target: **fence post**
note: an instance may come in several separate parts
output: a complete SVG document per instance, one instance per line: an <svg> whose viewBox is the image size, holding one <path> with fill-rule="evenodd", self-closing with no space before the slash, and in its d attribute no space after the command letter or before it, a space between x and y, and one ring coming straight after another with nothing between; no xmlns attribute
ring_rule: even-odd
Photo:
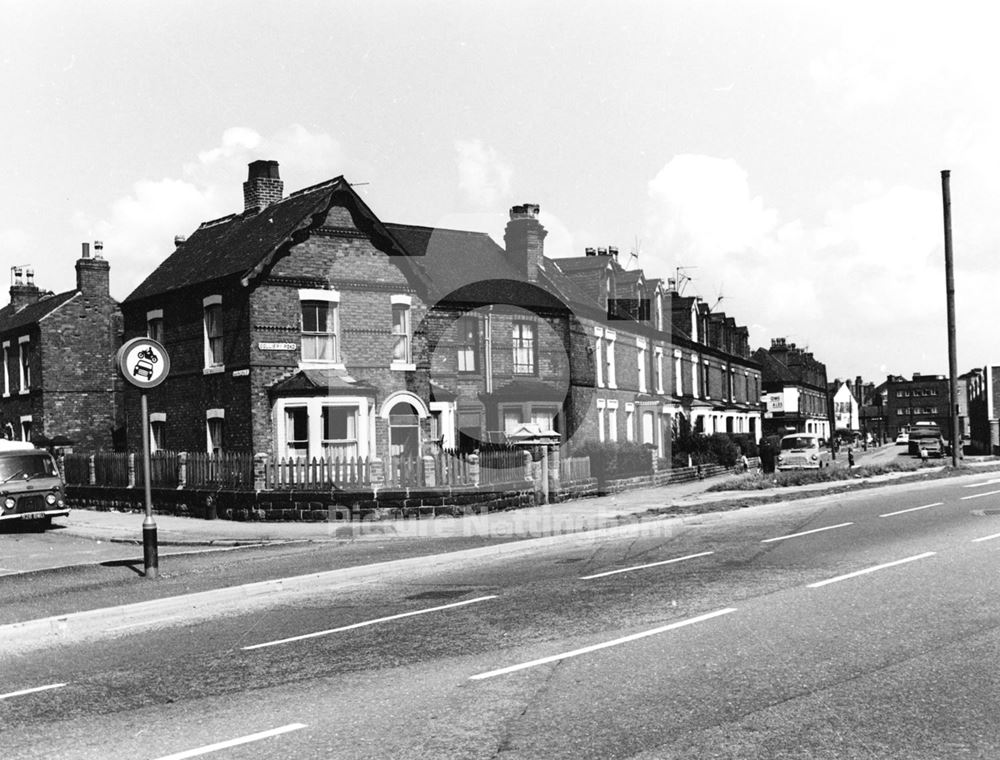
<svg viewBox="0 0 1000 760"><path fill-rule="evenodd" d="M423 468L424 472L423 483L426 486L436 486L436 475L435 460L433 456L427 455L422 456L423 464Z"/></svg>
<svg viewBox="0 0 1000 760"><path fill-rule="evenodd" d="M532 465L532 457L530 452L526 450L521 452L522 460L522 464L524 472L523 476L524 480L533 480Z"/></svg>
<svg viewBox="0 0 1000 760"><path fill-rule="evenodd" d="M266 471L268 460L268 455L264 453L258 453L253 455L253 486L255 491L261 491L266 489Z"/></svg>
<svg viewBox="0 0 1000 760"><path fill-rule="evenodd" d="M131 489L136 487L136 472L135 453L130 451L127 456L127 487Z"/></svg>
<svg viewBox="0 0 1000 760"><path fill-rule="evenodd" d="M479 455L475 453L471 453L468 457L469 471L469 477L472 482L472 485L477 486L480 484L480 472Z"/></svg>
<svg viewBox="0 0 1000 760"><path fill-rule="evenodd" d="M88 458L88 475L89 485L96 485L97 480L96 473L96 454L91 454Z"/></svg>
<svg viewBox="0 0 1000 760"><path fill-rule="evenodd" d="M184 489L187 485L187 480L188 454L186 451L178 452L178 489Z"/></svg>
<svg viewBox="0 0 1000 760"><path fill-rule="evenodd" d="M550 503L558 500L558 495L561 489L561 478L560 449L559 444L548 444L548 474L547 472L549 499Z"/></svg>
<svg viewBox="0 0 1000 760"><path fill-rule="evenodd" d="M381 486L385 484L385 469L383 460L377 456L370 460L370 473L371 485L376 486Z"/></svg>

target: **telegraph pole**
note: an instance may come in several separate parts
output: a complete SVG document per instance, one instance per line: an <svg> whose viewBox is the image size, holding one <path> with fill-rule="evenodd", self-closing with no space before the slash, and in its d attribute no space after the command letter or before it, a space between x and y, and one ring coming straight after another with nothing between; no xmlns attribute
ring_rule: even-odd
<svg viewBox="0 0 1000 760"><path fill-rule="evenodd" d="M944 225L946 288L949 366L949 383L951 434L952 466L958 468L960 450L959 417L957 387L957 359L954 280L951 221L950 170L941 170Z"/></svg>

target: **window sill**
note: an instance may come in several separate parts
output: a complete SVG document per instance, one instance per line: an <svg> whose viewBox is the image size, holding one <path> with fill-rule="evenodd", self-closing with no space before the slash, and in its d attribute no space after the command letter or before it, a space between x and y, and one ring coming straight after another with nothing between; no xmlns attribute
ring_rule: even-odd
<svg viewBox="0 0 1000 760"><path fill-rule="evenodd" d="M226 370L224 365L216 365L218 366L205 367L203 370L203 375L223 374Z"/></svg>
<svg viewBox="0 0 1000 760"><path fill-rule="evenodd" d="M390 370L395 371L415 371L416 367L415 363L394 362L395 361L390 364Z"/></svg>
<svg viewBox="0 0 1000 760"><path fill-rule="evenodd" d="M325 369L346 372L346 365L342 362L328 362L322 361L300 360L298 364L299 369Z"/></svg>

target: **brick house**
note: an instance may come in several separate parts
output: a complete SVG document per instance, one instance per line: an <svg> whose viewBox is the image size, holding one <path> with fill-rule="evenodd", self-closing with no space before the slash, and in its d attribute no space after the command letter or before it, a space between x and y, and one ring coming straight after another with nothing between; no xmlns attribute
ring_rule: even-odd
<svg viewBox="0 0 1000 760"><path fill-rule="evenodd" d="M153 445L177 450L262 452L277 457L385 457L424 453L429 445L474 447L501 437L527 422L557 432L570 448L587 440L637 440L666 451L680 413L708 418L690 407L696 399L709 407L719 428L748 433L758 429L759 367L750 359L745 330L732 320L695 309L699 328L673 330L671 294L659 281L621 267L612 253L556 260L544 256L544 231L534 204L512 207L503 247L482 233L381 222L342 176L284 197L276 162L258 160L250 165L243 212L202 224L122 303L126 339L144 334L162 341L171 358L170 377L148 393ZM139 442L138 392L127 388L125 410L130 444ZM681 348L697 387L684 388L677 348Z"/></svg>
<svg viewBox="0 0 1000 760"><path fill-rule="evenodd" d="M813 354L798 347L781 337L772 340L770 349L758 348L753 355L762 368L762 387L764 395L764 435L783 435L790 432L814 433L828 440L833 432L831 428L832 409L825 364L816 360Z"/></svg>
<svg viewBox="0 0 1000 760"><path fill-rule="evenodd" d="M888 376L885 387L886 395L886 413L889 434L893 439L903 430L908 428L919 422L933 422L939 425L945 440L951 441L952 422L949 413L949 379L942 375L929 375L914 373L911 380L898 376Z"/></svg>
<svg viewBox="0 0 1000 760"><path fill-rule="evenodd" d="M112 449L117 441L120 425L117 410L120 388L113 359L121 343L122 320L119 306L109 293L110 264L102 257L102 245L98 242L91 257L89 244L84 243L82 255L76 262L76 288L59 294L41 290L34 282L32 269L14 267L9 304L0 310L0 342L3 362L2 395L0 399L0 428L4 437L41 443L60 437L70 439L75 445L87 450Z"/></svg>

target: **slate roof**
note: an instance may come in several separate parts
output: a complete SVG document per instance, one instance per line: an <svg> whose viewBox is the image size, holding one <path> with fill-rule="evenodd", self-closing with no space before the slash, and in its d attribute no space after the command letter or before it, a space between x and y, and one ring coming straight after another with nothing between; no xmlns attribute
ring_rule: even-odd
<svg viewBox="0 0 1000 760"><path fill-rule="evenodd" d="M799 377L785 365L772 356L770 352L763 348L759 348L753 354L751 358L761 366L762 370L761 377L762 383L771 383L775 382L796 384L801 382Z"/></svg>
<svg viewBox="0 0 1000 760"><path fill-rule="evenodd" d="M344 178L339 177L297 192L258 211L253 210L204 223L145 279L124 301L128 303L193 285L239 275L245 282L258 276L289 246L307 237L309 227L323 223L329 209L337 202L344 202L351 210L357 224L376 239L376 244L390 255L406 255Z"/></svg>
<svg viewBox="0 0 1000 760"><path fill-rule="evenodd" d="M277 382L269 390L274 395L294 395L298 394L313 395L318 390L324 391L330 395L365 395L372 396L376 395L376 389L367 382L355 380L341 371L325 369L303 369L288 378Z"/></svg>
<svg viewBox="0 0 1000 760"><path fill-rule="evenodd" d="M0 332L5 332L26 327L37 323L46 316L76 296L79 292L75 289L59 294L50 294L35 303L26 306L18 311L14 311L12 303L0 309Z"/></svg>

